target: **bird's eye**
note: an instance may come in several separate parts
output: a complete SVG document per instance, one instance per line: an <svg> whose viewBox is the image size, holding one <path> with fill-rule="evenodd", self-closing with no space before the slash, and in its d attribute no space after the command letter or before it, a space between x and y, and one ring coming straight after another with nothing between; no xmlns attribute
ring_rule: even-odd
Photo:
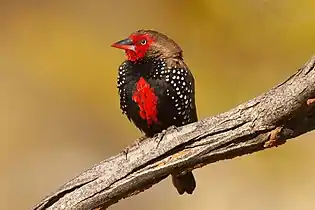
<svg viewBox="0 0 315 210"><path fill-rule="evenodd" d="M148 42L147 41L146 39L142 39L140 42L141 45L144 45Z"/></svg>

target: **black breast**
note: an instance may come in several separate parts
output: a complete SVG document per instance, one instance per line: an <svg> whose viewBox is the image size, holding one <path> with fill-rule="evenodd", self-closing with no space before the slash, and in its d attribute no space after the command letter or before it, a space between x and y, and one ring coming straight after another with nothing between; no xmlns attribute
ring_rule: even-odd
<svg viewBox="0 0 315 210"><path fill-rule="evenodd" d="M169 62L163 59L153 60L138 63L134 63L126 60L119 68L119 72L117 84L119 90L120 100L120 107L123 113L142 131L148 136L151 136L164 130L173 125L179 126L193 122L197 120L195 101L194 79L193 76L186 65L180 66L168 65ZM141 117L139 105L133 100L133 96L136 90L137 83L140 79L141 77L149 84L157 98L157 122L150 123Z"/></svg>

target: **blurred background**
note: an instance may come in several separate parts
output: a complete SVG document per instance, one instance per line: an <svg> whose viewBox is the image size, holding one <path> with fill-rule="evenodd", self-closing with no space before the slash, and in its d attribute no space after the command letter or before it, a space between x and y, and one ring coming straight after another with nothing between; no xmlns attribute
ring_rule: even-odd
<svg viewBox="0 0 315 210"><path fill-rule="evenodd" d="M80 172L108 157L122 151L125 147L142 134L121 114L116 86L117 68L124 59L124 53L109 46L114 42L126 37L133 31L143 28L155 29L168 35L178 42L184 50L185 59L196 78L196 94L199 117L202 118L220 113L260 94L286 79L307 61L315 51L315 2L311 0L220 0L163 0L155 1L135 0L131 1L97 0L90 1L76 0L61 1L33 0L1 0L0 5L0 161L1 165L0 182L0 196L1 210L28 209ZM109 209L115 210L129 209L146 210L174 209L191 210L217 209L222 210L293 210L298 209L315 210L315 154L314 132L289 141L285 146L226 161L222 161L194 171L198 186L193 196L178 196L169 178L140 194L121 201Z"/></svg>

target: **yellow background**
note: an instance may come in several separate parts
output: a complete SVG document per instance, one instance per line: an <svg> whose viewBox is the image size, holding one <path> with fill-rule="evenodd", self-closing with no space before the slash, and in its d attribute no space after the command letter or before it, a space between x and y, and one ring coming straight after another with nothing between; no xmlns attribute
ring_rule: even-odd
<svg viewBox="0 0 315 210"><path fill-rule="evenodd" d="M124 52L110 47L112 43L126 37L135 30L145 28L161 31L176 40L184 50L185 59L195 76L198 113L201 119L227 110L266 91L292 74L308 60L315 51L315 2L311 0L194 0L161 0L157 1L143 0L103 0L85 1L81 0L27 1L0 1L0 162L1 166L0 181L0 209L27 209L75 175L106 158L119 152L141 134L120 112L116 86L117 68L124 58ZM217 209L224 210L298 210L315 210L314 132L290 141L282 147L227 161L222 161L196 170L197 188L193 196L178 196L169 178L145 192L130 199L122 200L110 209L117 210L128 209L147 210L174 209L189 210Z"/></svg>

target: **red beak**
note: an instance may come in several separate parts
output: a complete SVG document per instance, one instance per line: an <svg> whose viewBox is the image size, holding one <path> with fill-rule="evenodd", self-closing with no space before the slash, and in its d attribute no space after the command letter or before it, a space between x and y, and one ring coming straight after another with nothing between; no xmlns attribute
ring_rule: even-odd
<svg viewBox="0 0 315 210"><path fill-rule="evenodd" d="M130 38L126 38L126 39L119 41L111 45L113 47L126 50L130 50L135 51L135 46L133 42Z"/></svg>

